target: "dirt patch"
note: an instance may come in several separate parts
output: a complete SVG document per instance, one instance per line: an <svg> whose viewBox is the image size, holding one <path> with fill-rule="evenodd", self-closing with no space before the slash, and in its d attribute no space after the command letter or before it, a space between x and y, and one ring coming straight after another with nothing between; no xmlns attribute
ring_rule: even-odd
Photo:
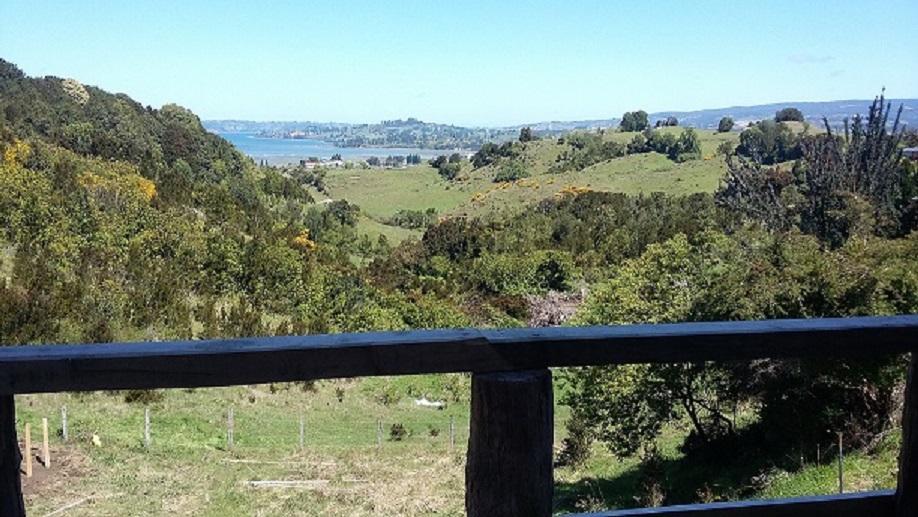
<svg viewBox="0 0 918 517"><path fill-rule="evenodd" d="M51 468L46 468L41 461L40 449L35 448L31 451L33 460L33 474L30 478L25 476L25 458L23 458L21 469L22 490L25 498L29 499L57 494L74 485L75 481L89 475L89 460L79 449L63 446L50 448Z"/></svg>

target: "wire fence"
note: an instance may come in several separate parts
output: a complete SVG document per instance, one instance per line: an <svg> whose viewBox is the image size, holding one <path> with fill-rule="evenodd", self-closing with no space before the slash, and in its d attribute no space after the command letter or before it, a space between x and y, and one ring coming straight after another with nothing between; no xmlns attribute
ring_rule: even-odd
<svg viewBox="0 0 918 517"><path fill-rule="evenodd" d="M328 412L312 413L308 410L270 411L252 407L228 405L218 410L212 407L184 408L180 411L152 406L128 405L102 414L94 408L71 404L54 411L28 408L17 413L17 428L21 443L27 438L26 427L29 423L32 445L43 442L39 434L43 418L47 421L48 439L52 444L78 443L156 450L192 450L205 449L257 453L319 450L417 448L447 452L463 448L469 436L468 414L463 412L430 410L402 411L386 417L374 418L345 411L338 415Z"/></svg>

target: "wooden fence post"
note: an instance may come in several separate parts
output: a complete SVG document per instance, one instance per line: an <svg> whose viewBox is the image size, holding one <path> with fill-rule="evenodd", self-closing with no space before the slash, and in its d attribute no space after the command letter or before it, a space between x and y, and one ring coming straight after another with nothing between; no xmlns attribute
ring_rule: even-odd
<svg viewBox="0 0 918 517"><path fill-rule="evenodd" d="M902 436L899 460L899 466L897 487L895 499L895 517L902 517L918 515L918 385L918 353L913 352L910 360L906 382L902 421Z"/></svg>
<svg viewBox="0 0 918 517"><path fill-rule="evenodd" d="M150 411L148 407L145 407L144 416L144 444L145 448L149 449L151 445L151 434L150 415Z"/></svg>
<svg viewBox="0 0 918 517"><path fill-rule="evenodd" d="M839 494L844 494L844 482L843 465L844 461L843 438L843 433L838 431L838 486Z"/></svg>
<svg viewBox="0 0 918 517"><path fill-rule="evenodd" d="M472 378L471 413L466 472L466 509L468 517L549 517L552 513L553 479L552 467L553 425L553 396L550 370L474 374Z"/></svg>
<svg viewBox="0 0 918 517"><path fill-rule="evenodd" d="M33 473L33 461L31 449L32 449L31 436L31 427L29 423L25 423L24 428L24 435L25 433L24 441L25 463L25 475L27 478L31 478Z"/></svg>
<svg viewBox="0 0 918 517"><path fill-rule="evenodd" d="M377 440L377 450L381 450L382 442L382 424L381 420L377 420L377 432L376 436Z"/></svg>
<svg viewBox="0 0 918 517"><path fill-rule="evenodd" d="M48 422L47 418L42 418L42 463L46 469L50 469L50 463L51 465L49 442L48 426Z"/></svg>
<svg viewBox="0 0 918 517"><path fill-rule="evenodd" d="M301 451L304 450L305 440L305 417L301 414L299 421L299 448Z"/></svg>
<svg viewBox="0 0 918 517"><path fill-rule="evenodd" d="M14 397L10 395L0 395L0 515L18 517L25 516L25 510L21 487L20 467L22 458L16 434Z"/></svg>
<svg viewBox="0 0 918 517"><path fill-rule="evenodd" d="M234 411L232 406L229 406L227 414L227 447L230 451L234 446Z"/></svg>
<svg viewBox="0 0 918 517"><path fill-rule="evenodd" d="M61 431L62 439L65 443L69 438L68 430L67 413L67 409L65 405L61 407L61 422L62 426Z"/></svg>
<svg viewBox="0 0 918 517"><path fill-rule="evenodd" d="M455 420L454 415L450 415L449 434L449 440L450 440L449 444L450 452L454 451L455 445Z"/></svg>

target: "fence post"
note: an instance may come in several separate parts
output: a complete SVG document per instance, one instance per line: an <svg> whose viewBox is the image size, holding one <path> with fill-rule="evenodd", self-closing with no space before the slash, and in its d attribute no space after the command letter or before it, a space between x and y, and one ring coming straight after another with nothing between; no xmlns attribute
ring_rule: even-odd
<svg viewBox="0 0 918 517"><path fill-rule="evenodd" d="M66 404L61 407L61 412L62 432L61 430L62 439L64 442L68 441L69 437L68 431L67 412Z"/></svg>
<svg viewBox="0 0 918 517"><path fill-rule="evenodd" d="M299 421L299 448L301 451L304 449L305 439L305 419L303 415L301 415Z"/></svg>
<svg viewBox="0 0 918 517"><path fill-rule="evenodd" d="M227 414L227 446L229 450L233 449L234 445L234 414L233 407L229 406Z"/></svg>
<svg viewBox="0 0 918 517"><path fill-rule="evenodd" d="M381 450L382 440L382 424L381 420L377 420L377 450Z"/></svg>
<svg viewBox="0 0 918 517"><path fill-rule="evenodd" d="M918 354L913 352L910 360L906 382L902 421L902 436L898 467L899 467L895 503L896 507L895 512L896 517L915 516L918 512L918 386Z"/></svg>
<svg viewBox="0 0 918 517"><path fill-rule="evenodd" d="M25 517L25 510L21 487L20 467L22 458L16 433L15 422L15 407L13 395L0 395L0 515L20 517Z"/></svg>
<svg viewBox="0 0 918 517"><path fill-rule="evenodd" d="M149 449L151 445L151 439L150 412L148 407L145 407L144 416L144 443L145 447Z"/></svg>
<svg viewBox="0 0 918 517"><path fill-rule="evenodd" d="M42 460L43 464L46 469L50 469L50 462L51 464L50 455L49 443L48 428L48 422L47 418L42 418Z"/></svg>
<svg viewBox="0 0 918 517"><path fill-rule="evenodd" d="M32 449L31 436L31 427L29 423L25 423L24 429L25 437L24 441L25 463L25 474L27 478L31 478L33 473L32 462L33 461L31 449Z"/></svg>
<svg viewBox="0 0 918 517"><path fill-rule="evenodd" d="M450 415L449 432L449 436L450 444L449 442L450 452L452 452L455 447L455 420L454 415Z"/></svg>
<svg viewBox="0 0 918 517"><path fill-rule="evenodd" d="M468 517L515 517L519 516L548 517L552 514L553 481L552 464L553 429L553 396L550 370L474 374L472 378L471 413L466 472L466 509Z"/></svg>
<svg viewBox="0 0 918 517"><path fill-rule="evenodd" d="M838 431L838 447L839 451L838 456L838 476L839 494L843 494L844 492L843 463L844 459L843 442L843 433Z"/></svg>

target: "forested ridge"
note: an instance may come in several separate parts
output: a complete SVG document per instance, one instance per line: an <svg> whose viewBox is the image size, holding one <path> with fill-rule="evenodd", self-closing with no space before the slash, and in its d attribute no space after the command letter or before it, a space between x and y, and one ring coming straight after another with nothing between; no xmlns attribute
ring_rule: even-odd
<svg viewBox="0 0 918 517"><path fill-rule="evenodd" d="M879 97L866 114L843 128L793 137L793 150L774 147L788 135L777 122L754 127L737 150L724 149L728 172L716 194L634 196L571 189L532 205L518 215L501 219L415 217L409 224L426 227L422 237L397 244L357 236L359 207L341 199L316 205L307 188L321 188L321 174L296 168L259 167L219 137L206 132L193 112L171 104L156 110L70 79L27 77L12 64L0 61L0 337L2 344L125 341L470 326L518 326L530 324L600 324L895 314L918 312L918 244L916 206L918 179L915 163L902 159L901 148L917 138L896 123L896 112ZM686 450L703 451L714 443L753 455L767 448L810 443L840 430L852 445L869 448L893 429L903 368L901 357L852 361L761 361L756 363L616 366L564 370L564 401L573 411L562 462L581 463L595 440L622 456L641 453L650 469L657 462L654 440L673 421L690 422ZM582 168L601 159L662 147L675 161L698 155L693 133L666 141L649 130L630 146L604 146L586 136L574 136L559 168ZM555 310L558 295L576 300L574 316ZM478 158L507 159L495 145ZM796 429L779 437L766 429Z"/></svg>

